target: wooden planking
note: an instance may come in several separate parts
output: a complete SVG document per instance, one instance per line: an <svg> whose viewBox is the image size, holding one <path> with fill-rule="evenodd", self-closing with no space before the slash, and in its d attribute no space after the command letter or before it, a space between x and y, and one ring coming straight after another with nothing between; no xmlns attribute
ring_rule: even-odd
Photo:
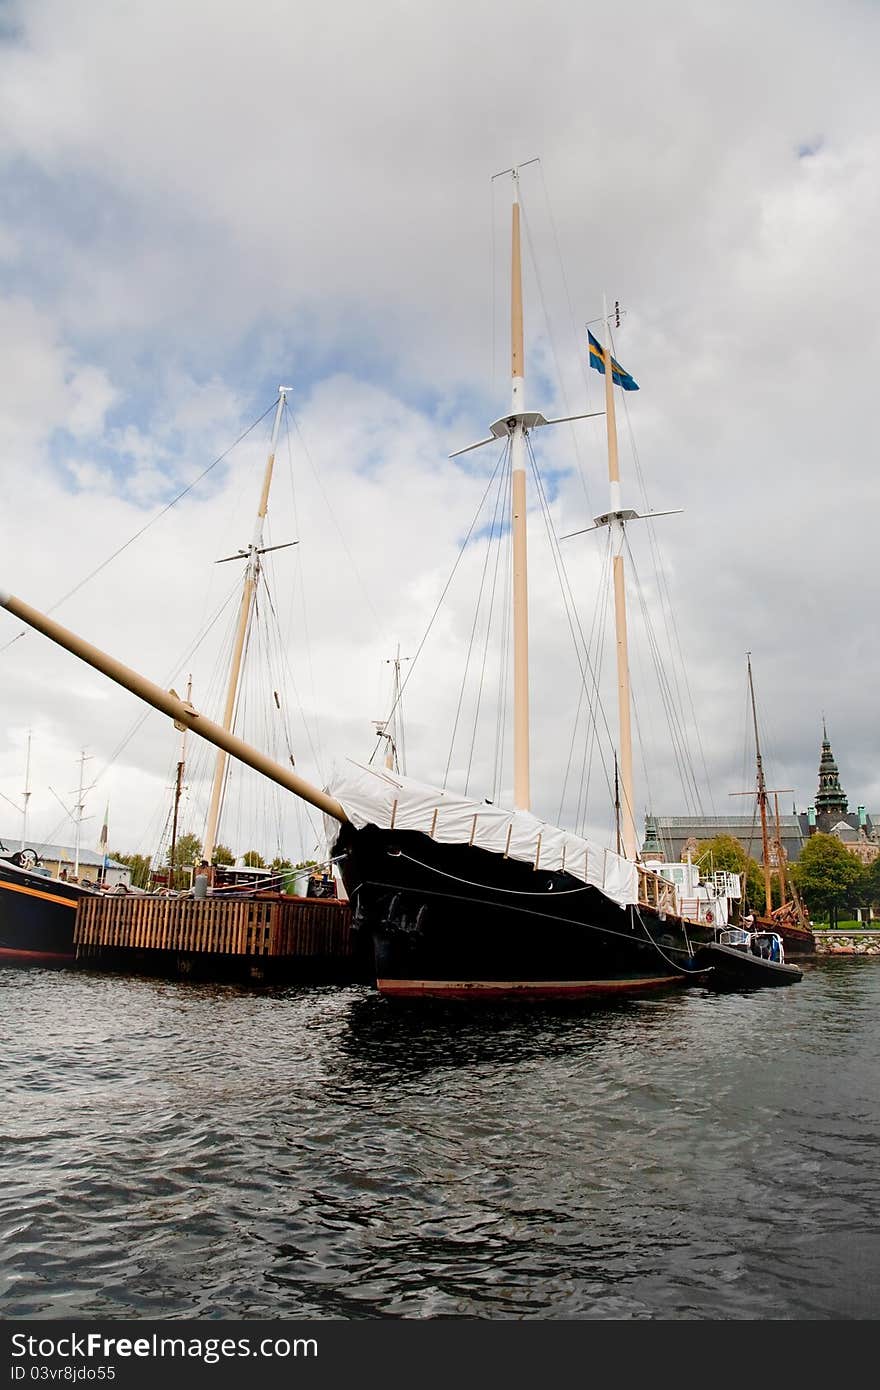
<svg viewBox="0 0 880 1390"><path fill-rule="evenodd" d="M98 954L107 949L246 956L351 958L354 950L349 904L333 900L292 898L212 899L202 900L112 895L105 898L82 899L78 905L73 939L79 955Z"/></svg>

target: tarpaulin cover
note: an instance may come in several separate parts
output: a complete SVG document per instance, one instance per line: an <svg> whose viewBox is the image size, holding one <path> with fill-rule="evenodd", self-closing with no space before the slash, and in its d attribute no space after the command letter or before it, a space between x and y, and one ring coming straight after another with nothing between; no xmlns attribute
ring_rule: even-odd
<svg viewBox="0 0 880 1390"><path fill-rule="evenodd" d="M621 906L638 901L638 872L635 864L598 844L536 818L529 812L507 810L490 803L433 787L384 768L373 769L348 761L332 778L327 791L340 802L353 825L359 828L370 824L382 829L417 830L442 843L473 845L549 870L563 871L598 888ZM335 821L327 830L333 837L339 830Z"/></svg>

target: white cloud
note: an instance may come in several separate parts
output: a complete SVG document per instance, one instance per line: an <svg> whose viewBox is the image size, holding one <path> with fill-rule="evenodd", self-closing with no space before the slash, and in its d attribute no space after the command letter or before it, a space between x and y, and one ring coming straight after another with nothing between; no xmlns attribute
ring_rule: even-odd
<svg viewBox="0 0 880 1390"><path fill-rule="evenodd" d="M753 649L770 759L803 806L813 795L823 708L850 798L880 810L872 696L880 671L871 631L878 597L874 536L880 495L869 409L878 367L877 16L859 4L632 5L615 11L599 4L485 5L214 3L70 6L59 0L28 0L0 54L3 208L0 218L0 517L1 581L41 607L53 605L223 452L288 379L303 438L292 436L299 547L272 560L298 697L321 732L321 776L332 751L362 754L388 697L388 656L415 652L485 485L487 458L446 459L507 407L506 181L489 196L489 175L538 153L544 170L524 170L528 260L529 400L555 414L599 406L598 377L584 385L581 333L607 291L627 308L617 351L643 388L628 405L652 506L687 509L657 525L718 810L742 779L744 650ZM59 617L156 679L186 679L177 663L234 582L233 566L213 563L248 542L268 438L268 419L173 510L60 608ZM4 709L0 792L20 793L27 727L34 727L34 788L71 780L82 745L108 758L137 717L136 705L32 635L0 653ZM576 669L537 512L531 565L535 805L554 816L574 717ZM406 692L411 772L442 775L474 609L457 581ZM176 752L173 733L153 715L128 745L112 777L115 824L133 847L161 805ZM584 526L607 499L601 420L534 440L545 464L564 470L552 509L560 534ZM655 808L684 810L663 713L648 703L652 675L633 595L634 670ZM598 589L600 536L564 543L588 630ZM279 451L269 522L273 544L294 537L286 436ZM641 506L624 414L620 433L627 500ZM197 703L221 686L207 653L197 655ZM652 576L647 535L632 527L633 552L647 590ZM606 796L597 776L594 817L605 828ZM477 774L491 781L492 739ZM300 728L296 765L311 760ZM662 660L678 661L664 630ZM477 551L462 568L479 580ZM18 629L4 617L0 646Z"/></svg>

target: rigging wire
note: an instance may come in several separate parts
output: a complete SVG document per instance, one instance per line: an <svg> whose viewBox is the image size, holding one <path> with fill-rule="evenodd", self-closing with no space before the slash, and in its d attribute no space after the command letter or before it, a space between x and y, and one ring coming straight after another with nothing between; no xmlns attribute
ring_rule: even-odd
<svg viewBox="0 0 880 1390"><path fill-rule="evenodd" d="M600 689L607 647L606 636L612 605L612 569L611 562L612 538L610 527L607 532L602 575L597 605L598 617L598 627L594 610L595 651L593 658L595 666L597 683ZM585 719L585 734L575 819L576 826L582 834L586 825L594 759L599 746L597 726L588 706Z"/></svg>
<svg viewBox="0 0 880 1390"><path fill-rule="evenodd" d="M467 681L480 614L480 609L484 591L496 525L503 524L504 519L501 510L501 503L506 490L506 477L510 470L510 451L508 442L505 465L500 474L493 512L486 541L480 584L474 607L474 613L461 682L442 787L446 788L451 767L456 736L466 689ZM479 709L479 696L474 723L476 727ZM491 621L491 606L490 608L487 635ZM471 757L473 753L473 738L471 744ZM480 685L480 694L482 690L482 679Z"/></svg>
<svg viewBox="0 0 880 1390"><path fill-rule="evenodd" d="M381 621L353 557L336 519L335 511L325 490L319 473L311 456L298 418L291 408L290 412L304 454L333 524L365 600L376 623L377 629L381 629Z"/></svg>
<svg viewBox="0 0 880 1390"><path fill-rule="evenodd" d="M499 553L499 564L503 561L501 573L503 589L501 601L502 616L498 656L499 666L498 691L496 714L496 732L493 761L492 791L494 802L499 802L502 796L508 713L508 696L511 671L512 611L511 595L513 578L512 529L507 527L503 558ZM512 485L512 470L508 470L504 504L505 515L511 515Z"/></svg>
<svg viewBox="0 0 880 1390"><path fill-rule="evenodd" d="M644 627L656 675L662 703L666 714L675 761L686 803L691 803L697 815L702 815L703 811L699 789L690 758L685 731L675 699L675 692L667 671L651 619L646 597L628 538L625 536L626 549Z"/></svg>
<svg viewBox="0 0 880 1390"><path fill-rule="evenodd" d="M538 469L530 437L527 436L527 450L550 542L550 549L563 597L563 604L572 637L582 682L587 686L587 676L593 693L593 700L589 707L592 719L596 720L599 714L608 742L609 749L613 752L614 742L601 697L594 666L591 660L578 614L577 607L553 523L542 479ZM607 764L603 763L609 795L613 794Z"/></svg>
<svg viewBox="0 0 880 1390"><path fill-rule="evenodd" d="M601 577L599 593L593 608L593 616L588 642L588 650L592 652L595 644L595 655L593 659L596 666L597 678L600 682L604 651L604 627L607 614L607 601L610 594L610 555L611 535L609 530L606 536L606 552L600 571ZM584 684L580 683L578 690L578 702L573 723L567 762L561 790L557 821L561 823L564 811L564 805L584 699L587 692ZM585 727L584 758L582 764L578 798L578 816L580 811L580 800L583 793L587 751L587 746L592 733L594 738L594 725L587 713Z"/></svg>
<svg viewBox="0 0 880 1390"><path fill-rule="evenodd" d="M301 546L297 548L296 562L299 569L299 581L300 613L304 635L304 643L308 680L311 692L312 706L314 710L320 709L316 685L306 597L306 557ZM288 461L288 474L291 488L294 525L297 535L302 535L299 523L296 486L293 465L293 451L288 407L285 423ZM297 690L297 699L309 742L316 765L320 770L324 764L320 719L314 719L314 733L309 729L299 695ZM290 616L291 630L293 624L294 608L291 602ZM292 678L293 672L288 659L286 663ZM289 650L289 641L283 645ZM301 439L303 433L297 429Z"/></svg>
<svg viewBox="0 0 880 1390"><path fill-rule="evenodd" d="M496 477L508 450L508 444L506 440L504 447L496 463L446 582L413 658L408 672L398 691L397 697L388 716L390 722L401 702L406 687L411 679L422 651L463 557ZM370 765L374 760L383 740L380 734L369 760Z"/></svg>
<svg viewBox="0 0 880 1390"><path fill-rule="evenodd" d="M667 577L667 568L663 562L661 547L653 519L648 514L646 522L662 616L668 645L675 658L673 662L673 681L679 706L683 715L685 708L685 697L690 716L690 723L696 738L702 771L713 815L717 813L700 727L696 712L675 610ZM624 416L638 482L646 513L650 513L651 508L646 481L640 460L627 398L622 392ZM617 355L612 329L609 324L612 354ZM679 678L684 688L684 697L679 684Z"/></svg>
<svg viewBox="0 0 880 1390"><path fill-rule="evenodd" d="M502 549L501 540L504 535L510 536L510 526L505 524L505 520L510 514L509 502L512 483L512 470L509 466L504 472L499 491L499 527L498 538L499 542L495 548L495 560L486 626L481 667L464 788L467 795L473 764L482 699L489 655L499 573L502 565ZM495 771L493 767L492 785L494 789Z"/></svg>
<svg viewBox="0 0 880 1390"><path fill-rule="evenodd" d="M520 193L521 214L530 255L532 268L546 326L548 339L566 415L575 414L569 395L561 366L535 250L525 201ZM538 160L543 190L569 310L571 326L574 327L574 316L557 233L541 161ZM568 426L578 466L577 471L583 489L588 511L593 512L577 428L572 420ZM589 399L589 387L583 348L579 343L576 348L576 360L583 364L581 368L585 390L585 398Z"/></svg>
<svg viewBox="0 0 880 1390"><path fill-rule="evenodd" d="M99 574L115 559L137 540L202 481L252 432L254 428L274 410L277 404L277 397L270 406L231 444L189 484L126 541L116 549L95 568L45 611L50 615ZM32 629L24 629L0 647L0 655L22 637L26 636Z"/></svg>

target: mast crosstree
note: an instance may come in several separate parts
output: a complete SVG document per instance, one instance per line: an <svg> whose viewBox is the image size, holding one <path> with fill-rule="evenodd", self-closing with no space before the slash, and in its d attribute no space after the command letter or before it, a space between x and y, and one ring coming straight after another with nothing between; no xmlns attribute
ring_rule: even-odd
<svg viewBox="0 0 880 1390"><path fill-rule="evenodd" d="M282 416L291 387L280 385L273 426L269 453L264 474L260 499L251 542L246 551L240 551L237 555L225 557L216 563L223 563L236 559L246 559L246 567L232 654L226 701L221 727L230 732L233 727L247 633L251 621L261 567L261 556L269 551L296 545L296 541L263 548L262 540ZM211 862L216 845L227 762L227 752L221 748L218 752L209 806L202 856Z"/></svg>

